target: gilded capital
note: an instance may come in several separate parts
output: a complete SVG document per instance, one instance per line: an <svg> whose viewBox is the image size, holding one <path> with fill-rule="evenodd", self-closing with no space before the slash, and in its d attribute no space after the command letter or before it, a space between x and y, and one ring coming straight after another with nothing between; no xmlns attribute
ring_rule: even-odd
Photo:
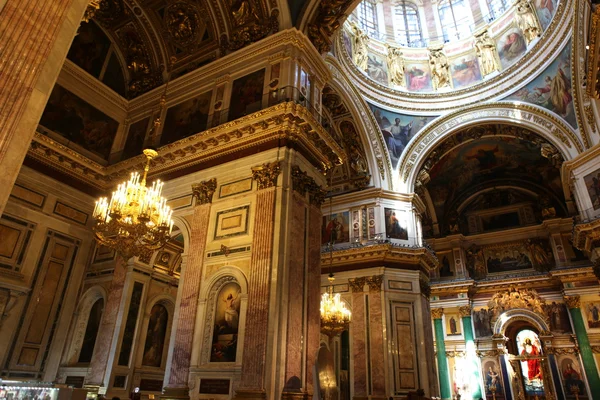
<svg viewBox="0 0 600 400"><path fill-rule="evenodd" d="M441 319L444 312L444 309L442 308L431 309L431 315L434 320L437 319Z"/></svg>
<svg viewBox="0 0 600 400"><path fill-rule="evenodd" d="M459 307L459 313L461 317L470 317L472 312L472 307L469 305L465 305L467 306L463 306Z"/></svg>
<svg viewBox="0 0 600 400"><path fill-rule="evenodd" d="M352 292L363 292L364 290L364 286L366 282L367 277L359 277L357 278L349 279L348 281Z"/></svg>
<svg viewBox="0 0 600 400"><path fill-rule="evenodd" d="M260 166L252 167L252 173L253 179L257 181L259 191L260 190L272 187L276 185L277 178L281 171L280 162L276 161L271 163L267 163Z"/></svg>
<svg viewBox="0 0 600 400"><path fill-rule="evenodd" d="M383 281L383 275L374 275L376 276L371 276L366 278L366 283L367 283L369 287L369 291L374 292L380 292L381 290L381 285Z"/></svg>
<svg viewBox="0 0 600 400"><path fill-rule="evenodd" d="M580 308L581 305L580 296L565 296L564 298L568 309Z"/></svg>
<svg viewBox="0 0 600 400"><path fill-rule="evenodd" d="M212 203L212 198L214 193L216 189L217 183L216 178L212 178L212 179L205 181L192 185L193 196L196 200L196 205L200 205L205 204Z"/></svg>

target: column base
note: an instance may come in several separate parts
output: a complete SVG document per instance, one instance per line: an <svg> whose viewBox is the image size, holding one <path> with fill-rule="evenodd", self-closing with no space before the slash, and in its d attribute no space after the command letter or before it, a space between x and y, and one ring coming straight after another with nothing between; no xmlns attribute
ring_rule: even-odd
<svg viewBox="0 0 600 400"><path fill-rule="evenodd" d="M309 400L310 397L308 393L304 392L288 392L284 391L281 396L281 400Z"/></svg>
<svg viewBox="0 0 600 400"><path fill-rule="evenodd" d="M266 392L263 390L241 389L240 389L235 392L233 399L256 400L266 400ZM161 399L162 400L162 396Z"/></svg>
<svg viewBox="0 0 600 400"><path fill-rule="evenodd" d="M165 387L163 390L163 394L159 396L161 400L190 400L189 392L189 388L185 387Z"/></svg>

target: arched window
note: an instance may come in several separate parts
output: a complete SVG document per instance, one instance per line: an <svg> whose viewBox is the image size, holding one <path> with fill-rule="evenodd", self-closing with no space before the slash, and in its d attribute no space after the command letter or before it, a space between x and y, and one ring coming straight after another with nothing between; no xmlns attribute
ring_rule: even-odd
<svg viewBox="0 0 600 400"><path fill-rule="evenodd" d="M166 337L168 318L168 313L166 308L160 304L155 304L151 310L147 331L142 362L143 366L161 367L163 354L164 345Z"/></svg>
<svg viewBox="0 0 600 400"><path fill-rule="evenodd" d="M456 40L464 38L471 34L471 22L472 24L470 8L465 0L442 0L438 7L439 16L443 34L443 38L445 42L452 40Z"/></svg>
<svg viewBox="0 0 600 400"><path fill-rule="evenodd" d="M91 307L83 340L78 360L79 363L87 363L91 362L101 319L104 308L104 301L101 297Z"/></svg>
<svg viewBox="0 0 600 400"><path fill-rule="evenodd" d="M356 11L356 15L358 19L360 25L363 30L370 36L378 37L378 26L377 13L375 3L371 0L364 0L357 6Z"/></svg>
<svg viewBox="0 0 600 400"><path fill-rule="evenodd" d="M489 22L497 18L507 10L510 5L508 0L487 0L487 3L489 11L488 22Z"/></svg>
<svg viewBox="0 0 600 400"><path fill-rule="evenodd" d="M419 46L423 45L422 31L417 7L411 2L401 0L396 3L394 10L394 28L395 38L398 43L408 46Z"/></svg>

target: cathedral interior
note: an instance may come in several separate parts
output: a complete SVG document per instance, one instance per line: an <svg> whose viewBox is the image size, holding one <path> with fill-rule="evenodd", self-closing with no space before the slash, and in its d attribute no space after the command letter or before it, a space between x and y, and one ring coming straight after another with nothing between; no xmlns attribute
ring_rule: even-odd
<svg viewBox="0 0 600 400"><path fill-rule="evenodd" d="M0 0L0 291L0 398L11 400L106 399L427 400L600 400L600 7L588 0L65 0Z"/></svg>

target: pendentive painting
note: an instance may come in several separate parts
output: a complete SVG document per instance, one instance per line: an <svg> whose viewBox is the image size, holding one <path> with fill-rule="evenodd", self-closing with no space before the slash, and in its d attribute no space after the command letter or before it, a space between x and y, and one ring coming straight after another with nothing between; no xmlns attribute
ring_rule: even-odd
<svg viewBox="0 0 600 400"><path fill-rule="evenodd" d="M586 303L583 308L585 310L588 328L592 329L596 328L600 328L600 303L596 302L591 303Z"/></svg>
<svg viewBox="0 0 600 400"><path fill-rule="evenodd" d="M150 118L151 117L147 117L130 125L125 145L122 154L121 159L123 160L131 158L142 154L142 152Z"/></svg>
<svg viewBox="0 0 600 400"><path fill-rule="evenodd" d="M501 35L497 42L497 50L503 70L507 68L524 55L527 49L527 46L525 38L521 30L515 26L513 26Z"/></svg>
<svg viewBox="0 0 600 400"><path fill-rule="evenodd" d="M409 141L425 126L435 117L412 116L395 113L370 104L369 106L381 131L389 153L392 166L395 169L401 156Z"/></svg>
<svg viewBox="0 0 600 400"><path fill-rule="evenodd" d="M156 304L151 308L142 362L143 366L161 367L165 340L167 331L168 313L164 305L160 304Z"/></svg>
<svg viewBox="0 0 600 400"><path fill-rule="evenodd" d="M366 72L369 77L378 83L387 86L388 84L388 73L387 64L386 60L377 54L373 53L368 53L367 66Z"/></svg>
<svg viewBox="0 0 600 400"><path fill-rule="evenodd" d="M600 168L587 175L583 177L594 210L600 209Z"/></svg>
<svg viewBox="0 0 600 400"><path fill-rule="evenodd" d="M74 143L91 152L105 159L108 158L118 127L118 123L108 116L69 91L58 85L55 85L40 120L40 125L57 133Z"/></svg>
<svg viewBox="0 0 600 400"><path fill-rule="evenodd" d="M395 239L408 240L408 234L406 220L402 217L403 213L397 210L389 208L384 208L385 216L386 237L389 239Z"/></svg>
<svg viewBox="0 0 600 400"><path fill-rule="evenodd" d="M216 308L213 333L212 346L210 362L235 362L236 358L238 334L239 330L240 307L241 299L241 287L236 283L232 282L225 285L219 292L216 302Z"/></svg>
<svg viewBox="0 0 600 400"><path fill-rule="evenodd" d="M452 61L450 66L453 83L455 89L467 86L479 81L482 80L480 68L477 56L474 54L466 54L464 56Z"/></svg>
<svg viewBox="0 0 600 400"><path fill-rule="evenodd" d="M552 64L531 82L521 89L506 98L506 100L516 100L531 103L545 108L559 115L575 129L578 127L574 110L573 101L571 79L571 66L570 62L571 48L570 41Z"/></svg>
<svg viewBox="0 0 600 400"><path fill-rule="evenodd" d="M346 212L334 213L330 215L323 216L322 235L322 245L333 243L331 244L348 243L350 240L350 214L347 210Z"/></svg>
<svg viewBox="0 0 600 400"><path fill-rule="evenodd" d="M261 69L245 76L237 79L233 82L228 120L234 120L246 115L260 110L261 106L265 83L265 69Z"/></svg>
<svg viewBox="0 0 600 400"><path fill-rule="evenodd" d="M198 133L204 131L207 126L208 116L212 95L212 91L208 91L194 98L171 107L167 111L160 141L161 145L168 144Z"/></svg>

